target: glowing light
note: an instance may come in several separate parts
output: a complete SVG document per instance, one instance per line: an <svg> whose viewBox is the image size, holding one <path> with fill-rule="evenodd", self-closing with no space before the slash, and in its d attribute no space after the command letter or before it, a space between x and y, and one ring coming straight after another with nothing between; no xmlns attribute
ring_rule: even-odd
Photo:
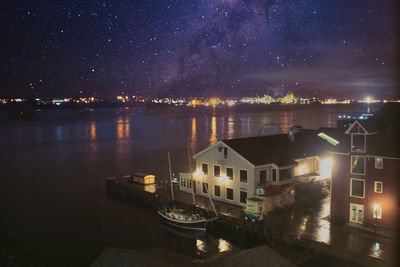
<svg viewBox="0 0 400 267"><path fill-rule="evenodd" d="M368 96L364 98L366 99L364 101L369 104L370 103L372 102L372 97Z"/></svg>
<svg viewBox="0 0 400 267"><path fill-rule="evenodd" d="M198 251L205 253L207 252L206 245L204 241L197 239L196 240L196 247Z"/></svg>
<svg viewBox="0 0 400 267"><path fill-rule="evenodd" d="M229 179L226 175L221 175L219 179L220 182L225 184L228 183Z"/></svg>
<svg viewBox="0 0 400 267"><path fill-rule="evenodd" d="M340 144L338 143L340 142L335 139L329 136L324 133L323 134L322 132L318 134L319 137L327 141L333 145L336 146L338 144Z"/></svg>
<svg viewBox="0 0 400 267"><path fill-rule="evenodd" d="M219 252L231 251L232 250L231 245L231 244L224 240L220 238L218 240L218 248Z"/></svg>
<svg viewBox="0 0 400 267"><path fill-rule="evenodd" d="M218 104L220 102L218 98L211 98L209 101L210 104L214 106Z"/></svg>
<svg viewBox="0 0 400 267"><path fill-rule="evenodd" d="M298 170L299 175L303 175L303 174L307 173L308 170L306 165L303 165L299 167Z"/></svg>
<svg viewBox="0 0 400 267"><path fill-rule="evenodd" d="M332 172L333 160L332 158L326 158L321 161L321 170L320 177L323 178L327 178L331 177Z"/></svg>
<svg viewBox="0 0 400 267"><path fill-rule="evenodd" d="M204 174L201 170L197 169L193 174L194 177L202 179Z"/></svg>
<svg viewBox="0 0 400 267"><path fill-rule="evenodd" d="M233 100L228 100L227 102L228 106L233 106L235 103L235 101Z"/></svg>

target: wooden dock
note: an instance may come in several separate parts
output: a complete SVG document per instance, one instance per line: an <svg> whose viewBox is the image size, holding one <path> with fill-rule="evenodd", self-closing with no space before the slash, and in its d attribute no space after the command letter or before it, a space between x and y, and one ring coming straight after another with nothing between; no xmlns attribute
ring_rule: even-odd
<svg viewBox="0 0 400 267"><path fill-rule="evenodd" d="M240 218L231 217L220 214L218 219L210 222L207 227L207 232L213 235L221 234L221 233L232 236L244 236L256 242L265 242L270 245L279 244L285 244L289 246L295 246L303 248L308 252L316 254L321 253L325 254L348 261L367 266L391 266L391 264L379 259L342 248L333 247L328 244L281 231L278 229L270 227L262 223L253 223ZM106 187L107 193L126 200L147 205L151 208L155 208L158 201L164 199L156 193L147 192L126 179L113 177L106 179ZM202 213L212 215L212 211L200 209ZM177 202L183 206L191 206L187 203Z"/></svg>

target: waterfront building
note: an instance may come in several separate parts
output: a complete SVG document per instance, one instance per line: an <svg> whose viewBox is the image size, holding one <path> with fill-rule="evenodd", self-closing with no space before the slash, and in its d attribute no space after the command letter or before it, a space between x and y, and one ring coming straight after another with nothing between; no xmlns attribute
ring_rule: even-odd
<svg viewBox="0 0 400 267"><path fill-rule="evenodd" d="M281 134L222 140L194 155L196 164L194 174L180 173L180 190L190 192L194 190L196 194L205 196L210 195L213 199L241 206L246 206L246 199L252 199L256 197L262 199L268 198L268 192L276 192L277 188L283 194L276 201L275 206L280 207L294 202L296 179L307 176L330 178L329 166L324 165L331 163L329 155L325 152L335 145L326 138L321 138L321 131L298 128L294 128L287 134ZM274 189L268 185L273 185L278 187Z"/></svg>
<svg viewBox="0 0 400 267"><path fill-rule="evenodd" d="M398 217L400 209L399 187L400 155L399 145L400 125L398 117L400 104L387 104L368 120L355 121L347 130L342 130L342 135L336 137L341 143L332 150L334 165L332 175L331 208L331 219L338 221L381 227L398 230Z"/></svg>

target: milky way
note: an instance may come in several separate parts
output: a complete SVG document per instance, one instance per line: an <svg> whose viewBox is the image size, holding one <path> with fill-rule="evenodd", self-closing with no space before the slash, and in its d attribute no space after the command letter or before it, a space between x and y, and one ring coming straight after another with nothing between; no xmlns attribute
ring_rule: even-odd
<svg viewBox="0 0 400 267"><path fill-rule="evenodd" d="M294 93L302 95L351 95L360 96L366 92L380 97L396 95L395 64L397 25L395 19L395 1L343 0L339 1L317 0L279 0L241 1L237 0L181 1L42 1L10 1L1 4L0 22L2 26L0 96L65 96L78 94L106 96L118 94L166 95L233 96Z"/></svg>

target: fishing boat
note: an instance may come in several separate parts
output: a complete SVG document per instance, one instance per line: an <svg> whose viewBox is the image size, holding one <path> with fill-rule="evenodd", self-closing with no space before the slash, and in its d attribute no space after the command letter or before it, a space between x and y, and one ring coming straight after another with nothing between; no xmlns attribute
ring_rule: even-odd
<svg viewBox="0 0 400 267"><path fill-rule="evenodd" d="M179 208L174 201L173 186L171 166L170 154L168 151L168 160L169 170L171 189L171 201L165 201L160 203L157 211L160 216L164 222L172 226L177 227L182 229L200 231L206 231L206 227L208 222L217 218L218 216L213 203L210 197L209 198L215 213L217 217L209 219L195 211L195 209ZM194 190L192 190L193 202L195 208L195 197ZM190 156L189 155L189 160L190 172L192 173L190 160ZM188 148L188 156L190 153L189 146Z"/></svg>

